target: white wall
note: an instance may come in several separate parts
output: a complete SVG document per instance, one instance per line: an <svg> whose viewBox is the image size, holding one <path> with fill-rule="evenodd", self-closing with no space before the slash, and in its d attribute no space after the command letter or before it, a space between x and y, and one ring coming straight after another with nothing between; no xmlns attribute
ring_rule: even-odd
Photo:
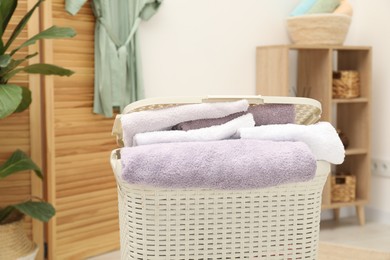
<svg viewBox="0 0 390 260"><path fill-rule="evenodd" d="M260 45L287 44L289 41L285 26L285 19L290 11L295 7L299 0L175 0L164 0L160 10L151 20L142 24L140 29L146 97L183 95L232 94L255 94L255 47ZM373 158L390 160L390 139L386 136L390 131L390 122L385 111L390 111L390 75L387 71L390 67L390 29L388 31L390 0L350 0L354 8L354 15L351 27L345 44L356 45L372 45L373 49ZM372 201L370 206L376 214L390 214L390 179L372 177ZM350 214L352 212L344 209L342 213Z"/></svg>
<svg viewBox="0 0 390 260"><path fill-rule="evenodd" d="M259 0L165 0L158 13L150 21L143 23L140 29L142 45L142 52L146 93L147 97L177 95L235 94L255 94L255 47L259 45L284 44L289 42L285 26L285 17L300 0L275 0L271 1Z"/></svg>

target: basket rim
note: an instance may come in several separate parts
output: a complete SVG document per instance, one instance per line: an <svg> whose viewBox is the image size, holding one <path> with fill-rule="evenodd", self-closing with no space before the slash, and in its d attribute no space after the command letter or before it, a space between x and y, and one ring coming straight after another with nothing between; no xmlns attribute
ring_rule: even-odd
<svg viewBox="0 0 390 260"><path fill-rule="evenodd" d="M229 102L243 100L247 100L249 104L255 105L274 104L288 104L296 106L308 106L314 109L309 116L305 118L304 124L311 124L316 122L320 119L322 112L322 107L320 102L312 98L300 97L278 96L245 95L211 95L207 96L179 96L169 97L147 98L132 103L126 106L121 114L116 115L112 131L112 135L116 137L118 145L123 146L122 140L123 136L122 127L120 119L122 115L138 111L138 109L146 108L148 111L150 106L159 105L165 106L174 105L182 105L206 103L221 102Z"/></svg>
<svg viewBox="0 0 390 260"><path fill-rule="evenodd" d="M312 98L300 97L269 96L255 95L209 95L207 96L172 96L149 98L144 99L133 102L126 106L123 111L122 114L130 113L140 108L158 104L163 105L176 104L174 105L195 104L214 102L228 102L241 100L245 99L251 104L291 104L298 105L296 104L308 105L322 109L320 102Z"/></svg>

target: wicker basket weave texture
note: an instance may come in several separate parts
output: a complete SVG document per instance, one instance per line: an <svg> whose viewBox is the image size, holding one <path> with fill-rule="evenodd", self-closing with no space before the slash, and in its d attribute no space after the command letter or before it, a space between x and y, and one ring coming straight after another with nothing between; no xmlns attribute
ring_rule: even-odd
<svg viewBox="0 0 390 260"><path fill-rule="evenodd" d="M359 74L357 71L349 70L345 70L341 71L338 71L333 73L332 89L333 94L333 98L355 98L360 96L360 83Z"/></svg>
<svg viewBox="0 0 390 260"><path fill-rule="evenodd" d="M9 259L16 259L30 254L34 251L36 247L34 243L28 239L27 235L24 229L24 221L22 218L21 220L12 222L4 225L0 225L0 259L8 260Z"/></svg>
<svg viewBox="0 0 390 260"><path fill-rule="evenodd" d="M332 176L331 179L331 198L332 202L350 202L355 200L356 196L356 176L348 175L344 175L340 176Z"/></svg>
<svg viewBox="0 0 390 260"><path fill-rule="evenodd" d="M310 15L306 15L287 18L287 29L291 40L294 44L311 45L341 45L344 43L350 24L351 20L350 16L342 14L314 14Z"/></svg>
<svg viewBox="0 0 390 260"><path fill-rule="evenodd" d="M132 185L118 180L118 191L120 222L121 250L121 259L141 259L146 260L169 259L213 259L217 260L236 259L316 259L319 234L322 189L328 175L326 169L316 175L313 181L283 185L266 189L248 190L172 189L165 189Z"/></svg>

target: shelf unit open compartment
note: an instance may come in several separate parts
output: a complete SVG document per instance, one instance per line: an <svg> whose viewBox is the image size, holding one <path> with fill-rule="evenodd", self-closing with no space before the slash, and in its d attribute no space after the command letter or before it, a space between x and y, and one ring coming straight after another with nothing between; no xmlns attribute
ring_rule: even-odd
<svg viewBox="0 0 390 260"><path fill-rule="evenodd" d="M306 46L300 45L257 46L256 88L258 94L267 95L297 96L313 98L321 102L322 108L321 121L329 121L336 129L340 129L348 138L349 144L346 150L346 158L343 164L332 167L332 172L343 171L351 172L356 178L356 200L349 202L332 202L331 195L331 178L330 176L324 188L322 204L322 209L333 209L335 219L339 218L340 207L355 206L360 224L365 223L364 206L368 201L370 188L370 153L371 93L371 61L372 51L370 46L337 46L315 45ZM359 96L352 98L333 98L333 72L345 70L357 71L359 76Z"/></svg>
<svg viewBox="0 0 390 260"><path fill-rule="evenodd" d="M366 187L370 180L370 177L365 166L369 163L369 159L367 155L352 155L350 156L346 156L344 163L340 165L336 166L336 170L335 171L337 175L341 173L345 174L349 174L356 177L356 201L362 201L360 200L368 201L368 190Z"/></svg>

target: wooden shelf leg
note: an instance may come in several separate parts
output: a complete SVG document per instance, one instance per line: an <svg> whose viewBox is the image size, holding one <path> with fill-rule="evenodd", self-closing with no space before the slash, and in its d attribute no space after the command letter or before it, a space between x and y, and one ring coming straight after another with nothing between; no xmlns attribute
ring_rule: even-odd
<svg viewBox="0 0 390 260"><path fill-rule="evenodd" d="M360 226L361 225L364 225L365 223L365 215L364 206L362 205L358 205L360 206L356 206L356 210L359 221Z"/></svg>
<svg viewBox="0 0 390 260"><path fill-rule="evenodd" d="M340 208L336 208L334 209L333 210L333 219L336 221L338 221L340 217Z"/></svg>

